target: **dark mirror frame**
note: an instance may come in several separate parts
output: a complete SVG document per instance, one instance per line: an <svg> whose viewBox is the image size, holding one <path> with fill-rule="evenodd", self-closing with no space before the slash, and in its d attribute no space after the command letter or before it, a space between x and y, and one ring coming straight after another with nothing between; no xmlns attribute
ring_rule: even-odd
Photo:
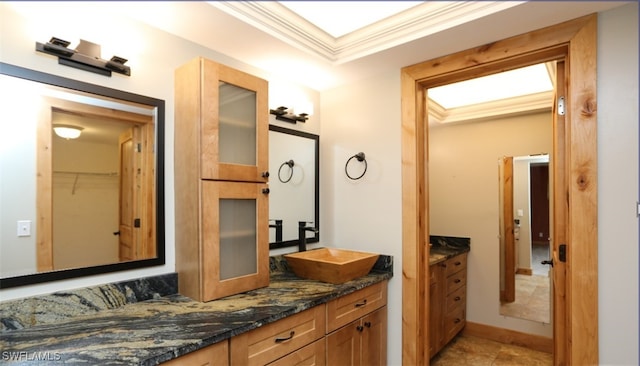
<svg viewBox="0 0 640 366"><path fill-rule="evenodd" d="M296 136L311 139L315 141L315 149L314 153L315 157L315 175L314 190L315 194L314 201L314 214L315 218L314 220L315 226L318 230L313 237L310 237L305 240L307 244L319 242L320 235L319 232L320 227L319 212L319 170L320 172L319 163L319 135L309 133L301 131L286 128L269 124L269 131L277 132ZM287 247L298 246L298 239L293 240L286 240L279 242L273 242L269 243L269 249L275 249ZM272 166L268 168L272 171Z"/></svg>
<svg viewBox="0 0 640 366"><path fill-rule="evenodd" d="M164 145L165 101L149 97L87 83L0 62L0 74L97 95L157 107L157 119L155 124L156 136L155 156L156 162L156 232L157 258L95 266L38 273L0 279L0 289L29 285L48 282L94 275L161 265L165 265L165 235L164 228L165 224L164 199Z"/></svg>

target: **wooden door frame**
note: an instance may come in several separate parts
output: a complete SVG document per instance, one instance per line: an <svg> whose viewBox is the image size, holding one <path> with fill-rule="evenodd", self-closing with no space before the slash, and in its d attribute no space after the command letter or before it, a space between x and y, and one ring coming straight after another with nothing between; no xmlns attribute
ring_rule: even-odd
<svg viewBox="0 0 640 366"><path fill-rule="evenodd" d="M504 289L500 294L500 302L514 302L515 298L516 252L515 248L513 192L513 157L502 157L501 191L502 197L502 221L500 234L504 241L503 243L504 247L501 252L504 256L503 270L501 274L503 277Z"/></svg>
<svg viewBox="0 0 640 366"><path fill-rule="evenodd" d="M564 60L566 64L566 114L565 118L566 148L562 157L566 164L566 180L562 195L568 205L566 226L567 262L560 265L564 268L565 321L553 325L556 338L554 364L598 364L597 212L596 69L597 15L593 14L549 27L403 68L401 74L402 148L403 266L402 291L403 295L402 316L402 357L404 365L423 365L429 363L428 350L429 279L428 266L429 249L428 242L428 112L426 104L426 89L462 80L551 60ZM557 334L565 334L561 339Z"/></svg>

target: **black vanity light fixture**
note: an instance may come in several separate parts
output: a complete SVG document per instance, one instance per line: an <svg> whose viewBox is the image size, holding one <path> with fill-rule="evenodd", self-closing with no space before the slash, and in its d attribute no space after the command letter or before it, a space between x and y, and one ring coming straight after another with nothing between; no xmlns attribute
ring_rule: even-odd
<svg viewBox="0 0 640 366"><path fill-rule="evenodd" d="M308 119L308 114L306 113L295 114L287 112L290 109L284 106L281 106L276 109L270 109L270 114L276 115L276 120L284 121L289 123L306 122Z"/></svg>
<svg viewBox="0 0 640 366"><path fill-rule="evenodd" d="M128 60L118 56L114 56L109 60L105 60L101 58L101 45L83 40L81 40L77 48L73 49L68 48L70 42L54 37L52 37L50 41L45 43L36 42L36 51L56 56L58 57L58 63L64 65L99 74L109 76L114 72L129 76L132 74L129 66L124 65Z"/></svg>

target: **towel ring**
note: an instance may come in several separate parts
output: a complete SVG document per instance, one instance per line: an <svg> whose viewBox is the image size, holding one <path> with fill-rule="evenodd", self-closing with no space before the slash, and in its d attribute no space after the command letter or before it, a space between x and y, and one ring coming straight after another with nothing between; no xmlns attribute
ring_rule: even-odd
<svg viewBox="0 0 640 366"><path fill-rule="evenodd" d="M365 157L365 153L363 152L359 152L348 159L345 165L345 173L349 179L353 180L357 180L362 178L365 174L368 166ZM364 162L365 165L364 170L361 175L357 177L353 177L349 174L348 170L348 166L352 159L355 159L360 162Z"/></svg>
<svg viewBox="0 0 640 366"><path fill-rule="evenodd" d="M278 177L279 181L283 183L287 183L292 179L294 162L292 159L281 164L278 171ZM281 171L282 169L285 165L290 167L290 172L288 178L284 179L284 181L281 175Z"/></svg>

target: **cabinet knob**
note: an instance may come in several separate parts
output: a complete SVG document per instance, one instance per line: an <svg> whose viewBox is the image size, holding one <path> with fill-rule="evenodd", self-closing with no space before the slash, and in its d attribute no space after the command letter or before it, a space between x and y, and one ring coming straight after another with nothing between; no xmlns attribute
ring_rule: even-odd
<svg viewBox="0 0 640 366"><path fill-rule="evenodd" d="M268 178L270 175L268 171L264 171L266 172L262 172L262 177L264 178Z"/></svg>
<svg viewBox="0 0 640 366"><path fill-rule="evenodd" d="M263 194L268 194L270 193L270 189L268 188L263 188L262 191Z"/></svg>
<svg viewBox="0 0 640 366"><path fill-rule="evenodd" d="M461 299L461 297L460 296L456 296L454 299L454 301L460 301Z"/></svg>
<svg viewBox="0 0 640 366"><path fill-rule="evenodd" d="M460 283L461 281L461 279L456 279L455 278L454 283Z"/></svg>
<svg viewBox="0 0 640 366"><path fill-rule="evenodd" d="M371 322L367 322L369 321L365 322L364 324L367 328L371 328L371 324L372 326Z"/></svg>
<svg viewBox="0 0 640 366"><path fill-rule="evenodd" d="M457 324L461 322L461 319L460 318L456 318L454 321L455 324Z"/></svg>
<svg viewBox="0 0 640 366"><path fill-rule="evenodd" d="M362 332L364 329L364 327L360 325L359 325L356 327L357 331Z"/></svg>

